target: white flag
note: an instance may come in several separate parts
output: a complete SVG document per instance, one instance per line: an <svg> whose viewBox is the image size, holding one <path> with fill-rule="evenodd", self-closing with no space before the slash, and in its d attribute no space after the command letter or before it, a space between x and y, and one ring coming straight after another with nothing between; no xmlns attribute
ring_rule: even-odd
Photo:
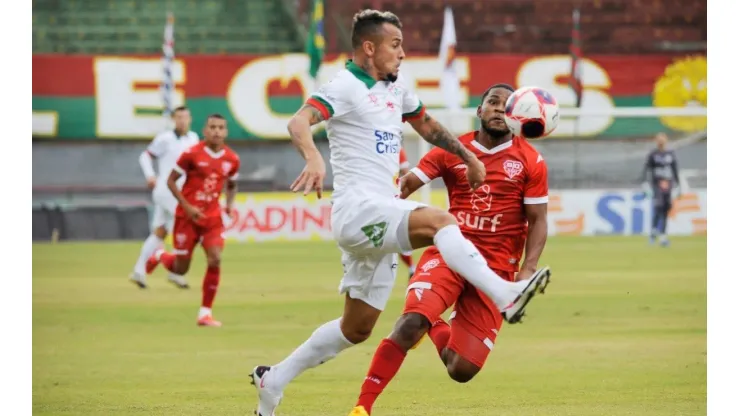
<svg viewBox="0 0 740 416"><path fill-rule="evenodd" d="M456 34L452 9L449 6L445 9L443 30L441 39L439 55L440 64L442 69L442 74L440 78L440 86L442 90L445 103L447 108L458 109L461 107L460 81L457 75L455 61Z"/></svg>

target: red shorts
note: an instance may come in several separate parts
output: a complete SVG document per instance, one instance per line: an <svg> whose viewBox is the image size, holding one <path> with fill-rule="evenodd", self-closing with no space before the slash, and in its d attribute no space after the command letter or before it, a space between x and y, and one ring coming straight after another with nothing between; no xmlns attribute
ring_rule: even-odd
<svg viewBox="0 0 740 416"><path fill-rule="evenodd" d="M223 247L224 243L223 234L225 230L221 216L203 218L196 223L186 217L176 217L173 229L173 240L174 254L179 257L191 258L194 247L200 242L204 249L211 247Z"/></svg>
<svg viewBox="0 0 740 416"><path fill-rule="evenodd" d="M423 315L432 323L441 318L442 313L454 304L454 309L450 317L451 332L448 347L466 360L482 368L492 348L503 322L503 317L495 304L484 294L480 292L447 266L438 250L434 247L430 247L424 253L418 263L415 274L410 281L407 291L404 313L417 313ZM515 272L506 272L496 271L502 278L513 281Z"/></svg>

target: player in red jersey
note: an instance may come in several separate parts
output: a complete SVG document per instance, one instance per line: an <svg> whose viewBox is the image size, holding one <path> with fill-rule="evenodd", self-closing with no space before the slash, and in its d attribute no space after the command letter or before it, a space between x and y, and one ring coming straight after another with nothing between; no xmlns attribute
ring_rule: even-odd
<svg viewBox="0 0 740 416"><path fill-rule="evenodd" d="M512 136L504 122L504 105L514 88L498 83L487 90L477 111L483 129L460 136L460 141L486 165L487 176L484 185L474 191L467 185L465 166L458 158L435 148L423 157L418 166L400 180L403 199L435 178L441 177L447 187L451 213L457 220L463 233L478 249L492 270L507 280L522 280L543 272L547 277L540 288L541 293L549 281L549 268L538 269L538 262L547 238L547 206L548 198L547 167L542 157L525 139ZM451 379L463 383L471 380L482 368L501 328L504 317L494 303L449 268L436 248L429 247L419 261L419 266L408 287L404 311L390 336L382 341L376 351L355 408L350 415L365 416L370 414L374 402L399 369L408 351L418 344L428 332ZM454 304L449 325L440 315ZM519 272L519 263L526 245L526 255Z"/></svg>
<svg viewBox="0 0 740 416"><path fill-rule="evenodd" d="M409 271L409 279L412 277L415 271L415 266L413 256L413 251L405 252L400 254L401 259L407 267ZM399 169L399 177L403 177L409 172L410 164L407 158L406 154L405 149L401 148L399 155L400 160Z"/></svg>
<svg viewBox="0 0 740 416"><path fill-rule="evenodd" d="M237 154L223 143L228 133L226 120L220 114L213 114L207 118L203 141L187 150L181 155L168 179L168 187L178 201L173 230L173 242L174 250L172 254L160 249L147 261L147 273L149 273L161 262L168 271L181 275L186 274L190 266L192 252L199 241L205 250L207 259L207 268L202 287L202 302L197 323L201 326L221 326L220 322L213 319L212 306L220 279L220 265L221 253L224 246L222 212L219 200L223 189L226 183L226 206L224 211L231 216L234 198L237 190L235 181L238 175L240 160ZM181 175L186 175L186 180L180 192L175 183Z"/></svg>

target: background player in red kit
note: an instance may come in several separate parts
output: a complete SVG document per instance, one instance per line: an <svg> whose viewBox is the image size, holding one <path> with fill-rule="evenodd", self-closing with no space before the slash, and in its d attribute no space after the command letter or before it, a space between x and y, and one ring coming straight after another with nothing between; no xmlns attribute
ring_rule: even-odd
<svg viewBox="0 0 740 416"><path fill-rule="evenodd" d="M230 216L236 191L236 183L240 162L238 155L225 145L224 141L228 133L226 121L222 115L215 114L208 117L204 131L204 140L182 154L168 179L168 187L178 201L173 232L173 254L159 250L148 260L146 273L150 273L160 261L168 271L182 275L188 271L193 250L199 241L206 252L207 268L202 287L202 302L197 323L202 326L221 326L220 322L213 319L211 310L220 279L220 265L221 253L224 245L222 212L219 200L225 183L227 188L225 212ZM187 176L181 192L176 185L176 181L182 174Z"/></svg>
<svg viewBox="0 0 740 416"><path fill-rule="evenodd" d="M407 158L406 151L402 147L399 156L399 177L403 177L409 172L410 164ZM409 272L409 279L412 277L415 271L415 266L413 256L413 251L401 253L400 258L408 268Z"/></svg>
<svg viewBox="0 0 740 416"><path fill-rule="evenodd" d="M462 135L459 140L486 165L486 182L474 192L467 184L464 164L457 158L435 148L423 157L418 166L401 179L401 197L405 198L425 184L438 177L443 178L448 191L450 206L449 212L456 217L464 236L475 245L495 272L508 280L525 279L539 273L546 273L548 277L540 288L541 292L549 281L549 268L536 269L547 238L547 204L548 200L547 167L542 157L525 139L512 136L504 122L504 105L514 88L504 84L497 84L487 90L478 111L482 130ZM401 366L406 354L428 333L452 379L461 383L471 380L483 366L501 328L503 317L494 303L449 268L436 248L431 246L424 253L407 289L405 309L390 336L382 341L376 351L363 385L357 405L350 415L359 416L369 415L376 399ZM455 308L448 323L441 319L441 314L454 304ZM526 256L519 272L519 263L526 244Z"/></svg>

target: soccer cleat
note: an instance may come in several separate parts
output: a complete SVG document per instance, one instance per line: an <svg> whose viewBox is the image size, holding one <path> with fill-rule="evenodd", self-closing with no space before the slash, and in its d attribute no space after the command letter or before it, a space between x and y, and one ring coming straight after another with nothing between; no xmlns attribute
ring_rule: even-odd
<svg viewBox="0 0 740 416"><path fill-rule="evenodd" d="M179 275L169 274L168 279L168 281L175 285L177 287L181 289L189 289L189 285L184 277Z"/></svg>
<svg viewBox="0 0 740 416"><path fill-rule="evenodd" d="M525 311L525 308L531 299L538 293L543 294L550 281L551 272L548 266L546 266L536 271L530 279L528 284L519 296L508 306L503 310L502 314L505 320L510 324L519 323L524 315Z"/></svg>
<svg viewBox="0 0 740 416"><path fill-rule="evenodd" d="M222 326L222 322L214 320L212 316L211 315L207 315L198 319L197 324L199 326L203 326L220 327Z"/></svg>
<svg viewBox="0 0 740 416"><path fill-rule="evenodd" d="M368 412L365 410L364 406L356 406L349 414L348 416L370 416Z"/></svg>
<svg viewBox="0 0 740 416"><path fill-rule="evenodd" d="M142 289L146 289L147 288L146 281L146 277L135 272L129 276L129 280L140 288Z"/></svg>
<svg viewBox="0 0 740 416"><path fill-rule="evenodd" d="M254 413L257 416L275 416L275 410L282 400L283 395L282 391L278 391L269 387L269 379L272 371L276 371L268 366L256 366L250 376L251 380L251 384L255 386L258 394L258 406Z"/></svg>

